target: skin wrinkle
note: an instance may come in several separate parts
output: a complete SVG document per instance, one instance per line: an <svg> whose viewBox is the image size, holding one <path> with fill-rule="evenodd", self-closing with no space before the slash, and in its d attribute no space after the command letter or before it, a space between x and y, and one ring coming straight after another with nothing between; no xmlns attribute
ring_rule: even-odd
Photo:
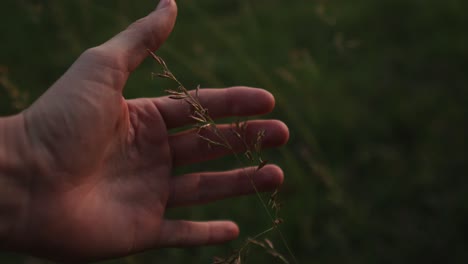
<svg viewBox="0 0 468 264"><path fill-rule="evenodd" d="M85 57L89 56L91 60L93 60L96 65L112 71L112 72L117 74L112 76L113 77L108 79L116 82L104 83L109 85L109 87L115 87L118 83L121 91L129 75L132 72L127 70L128 71L121 70L127 68L125 65L125 61L109 54L106 48L101 45L101 46L94 47L87 50L82 54L83 60L88 59ZM85 64L82 68L80 64L76 64L77 69L82 69L86 72L89 72L89 68ZM102 78L102 74L98 77Z"/></svg>
<svg viewBox="0 0 468 264"><path fill-rule="evenodd" d="M44 165L47 164L51 163L46 161L53 160L53 159L48 151L43 151L46 149L38 147L37 148L39 142L30 128L28 120L29 112L28 110L27 110L23 112L23 118L22 118L27 136L26 137L30 143L31 148L31 152L40 152L32 156L38 156L43 158L41 159L36 159L36 161L44 160L47 162L38 162L35 167L36 169L36 174L45 175L46 175L48 166ZM34 174L35 173L27 173L28 176L31 180L28 182L33 183L32 178ZM43 159L45 158L43 157L49 157L47 158ZM31 189L33 185L31 184Z"/></svg>
<svg viewBox="0 0 468 264"><path fill-rule="evenodd" d="M130 111L128 105L125 101L124 97L120 95L122 101L121 106L121 120L116 122L114 129L114 131L121 135L125 135L124 136L117 138L121 141L117 142L120 147L120 151L122 155L127 152L129 146L131 141L132 135L135 136L134 132L131 126L130 119Z"/></svg>
<svg viewBox="0 0 468 264"><path fill-rule="evenodd" d="M205 197L203 195L204 192L200 191L204 188L203 187L202 183L207 180L204 180L200 173L197 173L196 176L196 185L195 183L196 189L195 187L196 192L195 201L204 201ZM193 202L191 201L187 201L188 203Z"/></svg>
<svg viewBox="0 0 468 264"><path fill-rule="evenodd" d="M137 123L136 125L137 116L136 112L131 110L132 105L128 104L127 103L128 114L127 118L128 122L128 126L129 130L128 131L128 135L127 139L128 141L128 145L131 145L134 141L137 134L137 127L136 129Z"/></svg>
<svg viewBox="0 0 468 264"><path fill-rule="evenodd" d="M131 127L131 131L133 132L133 136L131 139L130 144L135 146L131 148L137 152L133 155L130 155L132 160L135 160L142 155L146 154L142 149L141 145L140 140L137 135L139 135L140 127L141 123L139 119L140 116L138 106L129 104L128 106L130 115L130 122L129 126Z"/></svg>
<svg viewBox="0 0 468 264"><path fill-rule="evenodd" d="M43 158L46 157L46 162L38 163L38 170L34 173L27 174L30 179L30 195L42 192L44 189L48 189L50 192L57 189L51 189L46 186L54 186L48 183L54 179L49 178L44 175L50 175L53 170L56 175L60 175L61 178L66 179L70 179L71 174L62 168L54 165L58 163L52 162L55 158L51 151L50 152L50 147L44 146L46 147L37 146L33 148L35 155L38 155ZM34 180L35 178L44 180L45 177L49 180L45 183L39 183L38 181ZM61 188L65 187L62 184ZM40 160L45 160L43 159L37 159ZM53 166L49 166L52 164ZM38 151L39 153L35 152Z"/></svg>
<svg viewBox="0 0 468 264"><path fill-rule="evenodd" d="M177 181L177 178L183 176L175 176L176 181L171 181L170 186L169 185L171 195L168 198L167 202L167 206L169 206L174 207L180 205L178 204L174 204L175 201L184 201L186 192L192 188L199 188L196 186L199 186L199 182L197 174L194 174L193 179L192 177L190 181L181 182ZM185 204L183 202L179 204L182 206ZM191 180L194 179L193 181Z"/></svg>
<svg viewBox="0 0 468 264"><path fill-rule="evenodd" d="M31 209L32 199L34 188L37 184L32 184L36 182L33 177L37 174L45 173L46 167L44 163L37 162L40 159L34 159L37 161L27 164L30 166L25 166L23 167L33 168L31 169L37 173L28 172L25 174L26 178L26 185L25 202L23 206L23 210L21 214L16 221L15 221L11 230L11 234L8 235L11 237L11 248L14 248L17 243L19 242L18 239L22 234L21 233L17 233L21 226L32 226L28 223L33 219L30 215L32 211ZM28 134L30 133L26 119L25 114L19 115L19 116L19 117L24 128L25 137L24 140L27 145L33 146L31 138ZM30 244L29 246L27 242L25 250L29 250ZM30 159L24 159L28 161Z"/></svg>
<svg viewBox="0 0 468 264"><path fill-rule="evenodd" d="M30 138L27 135L27 126L24 115L18 115L9 118L14 118L19 127L14 127L14 134L17 136L21 135L19 141L19 145L15 145L14 149L16 149L19 156L18 160L20 160L21 170L24 170L24 173L18 174L17 177L14 177L15 181L20 185L17 186L23 186L27 189L31 188L32 176L33 175L38 172L38 167L35 163L35 158L33 154L32 156L30 150L25 146L31 146ZM8 156L11 158L14 156L10 154L15 152L11 151L7 151L10 152ZM14 167L9 168L9 172L14 172ZM5 160L2 156L1 161Z"/></svg>
<svg viewBox="0 0 468 264"><path fill-rule="evenodd" d="M73 101L72 107L79 107L85 105L87 106L83 116L75 112L68 112L68 116L61 113L67 113L66 109L71 106L68 104L56 104L49 106L42 107L44 114L52 113L57 118L63 119L62 123L67 124L68 131L62 131L55 137L50 135L51 131L45 131L42 128L49 126L54 126L53 122L53 118L46 119L40 126L38 133L40 137L46 138L45 142L47 143L46 149L48 149L50 153L55 153L53 145L56 145L55 139L60 139L63 143L71 134L74 138L72 139L76 141L81 141L80 135L74 132L75 128L73 124L89 116L92 119L96 119L101 120L108 119L108 111L100 113L102 108L97 99L89 99L95 97L86 97L75 89L67 89L64 91L58 90L56 86L55 88L45 95L45 97L49 97L60 96L69 90L78 102ZM74 79L65 74L64 77L55 85L60 85L61 83ZM88 91L96 94L98 98L103 96L99 89L88 89ZM59 160L65 157L61 156L53 157L53 160ZM110 114L111 117L115 116L115 121L110 121L117 123L118 115L114 115ZM66 166L76 166L71 163L64 163L64 165L69 164ZM56 168L60 170L67 170L70 168ZM121 103L122 101L120 94L118 99ZM59 111L53 111L55 108L60 109ZM91 144L88 148L95 148ZM118 108L118 106L116 106L111 109ZM85 138L89 141L89 136ZM33 119L31 116L28 120ZM59 130L51 130L55 132ZM42 148L42 146L38 146L38 148ZM48 121L51 124L47 124Z"/></svg>
<svg viewBox="0 0 468 264"><path fill-rule="evenodd" d="M144 25L150 20L150 17L148 16L137 20L131 24L123 34L128 38L127 35L130 37L133 37L133 35L141 35L143 34L149 36L153 36L150 28L150 32L138 33L140 30L144 31L148 31L148 26ZM141 52L146 52L147 48L151 50L156 50L158 45L157 40L153 37L147 37L149 38L144 38L142 43L140 42L136 45L138 46L137 50L141 50ZM127 50L123 53L127 61L131 61L130 65L127 65L126 68L128 72L133 72L138 66L138 62L134 58L135 54L133 54L133 51ZM145 29L139 29L143 27Z"/></svg>
<svg viewBox="0 0 468 264"><path fill-rule="evenodd" d="M150 99L143 99L147 101L141 103L140 105L133 104L129 104L129 108L132 107L135 114L134 122L130 124L135 126L134 130L137 135L142 133L138 133L139 127L140 124L135 124L135 122L145 123L153 125L154 124L158 124L159 126L163 126L165 131L167 130L164 125L164 122L161 121L162 117L158 109L152 103ZM166 134L152 137L152 135L144 134L141 135L142 138L134 138L138 152L142 155L147 155L148 150L143 150L150 141L152 149L155 146L161 147L164 146L168 136L166 132ZM151 130L153 127L140 128L146 131ZM152 140L156 137L156 141ZM170 147L168 151L172 152L171 151ZM171 152L171 158L173 155ZM141 122L143 120L146 122Z"/></svg>
<svg viewBox="0 0 468 264"><path fill-rule="evenodd" d="M153 37L147 38L145 39L146 43L144 48L152 50L156 50L160 47L161 43L161 38L158 33L159 32L155 32L154 27L144 27L147 32L149 28L149 32L146 33Z"/></svg>
<svg viewBox="0 0 468 264"><path fill-rule="evenodd" d="M223 104L227 106L227 112L234 114L232 115L237 115L238 113L237 108L235 103L232 94L232 90L225 90L221 96L219 98L221 99L222 103ZM204 105L206 104L206 101L204 102L201 97L200 100L203 106Z"/></svg>
<svg viewBox="0 0 468 264"><path fill-rule="evenodd" d="M207 234L208 234L207 239L205 243L208 243L208 241L214 241L215 237L214 238L215 234L214 236L213 226L208 226L207 229L208 229Z"/></svg>

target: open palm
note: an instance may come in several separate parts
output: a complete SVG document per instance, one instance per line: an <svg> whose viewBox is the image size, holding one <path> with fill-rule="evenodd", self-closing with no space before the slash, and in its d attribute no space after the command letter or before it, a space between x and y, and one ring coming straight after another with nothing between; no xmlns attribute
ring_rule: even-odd
<svg viewBox="0 0 468 264"><path fill-rule="evenodd" d="M252 188L242 169L223 172L204 172L175 176L171 174L174 166L204 161L228 154L229 150L221 148L211 148L191 130L171 135L167 130L191 123L189 106L182 101L173 100L166 97L128 100L122 98L122 91L129 75L147 55L146 49L156 50L171 32L176 16L176 7L174 1L161 1L159 8L148 16L138 21L112 39L100 46L87 50L46 93L21 115L34 163L34 173L29 180L29 201L23 217L17 224L15 242L21 250L51 258L66 260L94 260L125 255L150 248L201 245L224 242L236 238L239 231L234 223L227 221L196 222L164 219L166 207L192 205L252 192ZM225 89L201 89L200 102L208 108L212 117L259 115L271 111L274 105L274 98L264 90L244 87L236 87ZM285 143L288 137L287 127L279 121L268 120L250 122L247 134L254 137L258 130L265 129L267 133L264 142L264 146L277 146ZM262 190L272 189L282 182L283 175L279 168L271 165L264 168L255 176L256 185ZM220 126L229 139L229 125ZM239 151L242 145L233 139L232 144Z"/></svg>

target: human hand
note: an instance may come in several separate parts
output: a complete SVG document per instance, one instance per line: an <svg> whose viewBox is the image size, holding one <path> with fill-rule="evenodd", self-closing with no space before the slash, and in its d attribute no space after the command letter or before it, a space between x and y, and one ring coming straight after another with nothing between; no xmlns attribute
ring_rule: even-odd
<svg viewBox="0 0 468 264"><path fill-rule="evenodd" d="M29 108L12 119L17 125L16 139L27 151L28 174L20 176L28 197L23 198L21 213L9 233L7 245L11 249L57 260L88 261L121 256L152 248L194 246L221 243L236 238L239 232L238 227L230 221L197 222L164 219L166 208L193 205L254 192L242 169L223 172L205 172L173 176L172 169L176 166L205 161L229 154L229 150L211 147L192 130L170 135L167 130L192 123L189 106L183 102L165 97L125 100L122 96L122 91L129 76L147 56L147 49L156 50L169 35L175 22L177 10L174 0L161 0L157 10L134 24L104 44L86 51L56 83ZM200 102L208 108L212 117L243 116L263 114L272 110L275 101L272 95L263 90L244 87L225 89L201 89ZM254 138L258 130L265 129L267 133L263 143L267 147L282 145L288 140L288 129L283 123L274 120L250 121L247 134ZM269 165L258 172L254 179L259 190L270 190L282 183L283 173L277 166ZM232 138L234 148L241 151L242 145ZM225 125L219 128L227 132L231 126Z"/></svg>

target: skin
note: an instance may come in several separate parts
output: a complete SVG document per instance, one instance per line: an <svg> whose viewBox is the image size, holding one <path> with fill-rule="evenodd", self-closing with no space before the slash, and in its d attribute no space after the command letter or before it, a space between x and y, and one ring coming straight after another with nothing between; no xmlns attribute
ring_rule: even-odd
<svg viewBox="0 0 468 264"><path fill-rule="evenodd" d="M211 148L191 130L171 135L168 130L193 123L188 116L190 109L184 102L163 97L126 100L121 93L129 76L148 55L146 49L157 50L171 32L175 22L177 10L174 0L161 0L156 10L100 46L85 51L63 76L28 109L17 115L0 119L0 248L67 262L93 261L122 256L152 248L196 246L222 243L236 238L239 233L238 225L229 221L216 221L196 222L185 220L169 220L164 217L167 208L178 206L189 206L254 192L243 169L221 172L200 172L184 175L171 175L174 167L208 160L229 154L228 150L218 147ZM264 90L245 87L234 87L222 89L201 89L199 98L214 118L257 115L270 112L274 106L274 97ZM261 128L267 131L263 146L270 147L283 145L288 140L288 129L282 122L275 120L257 120L249 123L247 136L253 138ZM283 173L279 167L269 164L256 174L255 183L260 190L272 190L283 182ZM235 149L240 151L242 144L230 138ZM228 133L230 125L225 125L220 128Z"/></svg>

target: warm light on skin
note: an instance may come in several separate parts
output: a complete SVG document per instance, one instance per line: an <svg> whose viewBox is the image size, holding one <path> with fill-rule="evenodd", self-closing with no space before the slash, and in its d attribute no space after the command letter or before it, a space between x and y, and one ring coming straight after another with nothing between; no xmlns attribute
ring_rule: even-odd
<svg viewBox="0 0 468 264"><path fill-rule="evenodd" d="M208 148L206 143L192 129L173 134L168 130L193 124L194 120L187 116L188 106L166 97L125 100L122 93L129 75L148 56L147 49L156 50L168 36L174 25L177 12L175 2L168 0L156 10L102 45L86 50L67 71L36 101L27 109L16 116L0 119L0 248L12 250L63 262L99 260L122 256L154 248L197 246L222 243L237 238L240 230L234 222L221 220L205 221L175 220L165 218L166 208L184 205L194 205L256 192L240 175L238 170L219 172L200 172L173 177L172 172L175 166L200 162L232 154L232 150ZM233 87L225 89L201 89L199 96L213 118L240 116L254 116L267 113L273 109L274 99L270 93L262 89L246 87ZM269 131L263 139L265 147L275 147L286 143L289 133L283 122L276 120L252 120L249 126L247 140L255 140L258 131ZM262 169L269 173L255 179L258 190L272 190L283 182L283 173L278 167L270 165ZM232 149L239 152L242 148L242 144L233 142ZM220 132L225 133L230 125L220 125ZM192 184L177 184L181 178ZM193 185L193 178L201 180Z"/></svg>

